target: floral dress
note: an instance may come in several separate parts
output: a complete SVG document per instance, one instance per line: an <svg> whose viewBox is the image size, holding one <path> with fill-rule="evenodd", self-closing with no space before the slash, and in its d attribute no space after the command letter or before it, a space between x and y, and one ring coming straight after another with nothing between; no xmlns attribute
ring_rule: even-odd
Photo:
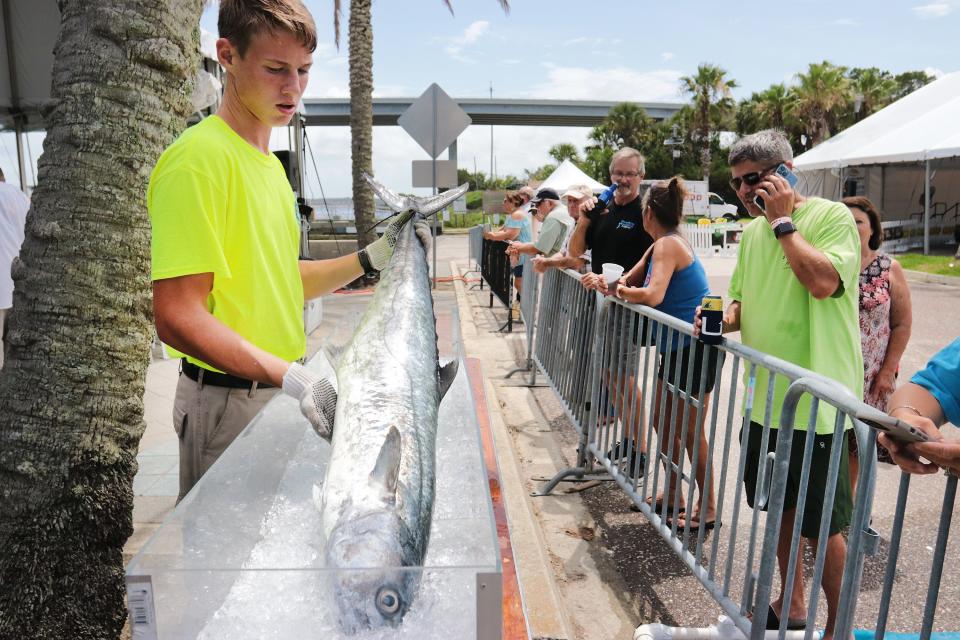
<svg viewBox="0 0 960 640"><path fill-rule="evenodd" d="M861 272L859 280L859 319L864 367L864 402L885 412L890 393L877 394L872 391L872 384L884 361L891 332L890 316L891 306L890 283L890 271L892 260L887 254L879 253ZM878 458L886 462L887 452L878 445ZM851 452L856 450L856 440L851 436Z"/></svg>

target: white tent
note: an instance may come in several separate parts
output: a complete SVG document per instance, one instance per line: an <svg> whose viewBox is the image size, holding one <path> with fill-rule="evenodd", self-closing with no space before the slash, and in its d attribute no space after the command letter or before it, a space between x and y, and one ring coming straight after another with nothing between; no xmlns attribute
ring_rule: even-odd
<svg viewBox="0 0 960 640"><path fill-rule="evenodd" d="M586 185L595 193L599 193L607 187L589 176L573 163L569 159L565 159L550 175L550 176L539 185L539 189L546 188L551 188L555 190L562 196L564 191L575 185Z"/></svg>
<svg viewBox="0 0 960 640"><path fill-rule="evenodd" d="M949 238L954 225L960 223L960 71L944 76L883 109L794 159L795 170L801 179L800 188L806 193L831 198L847 195L866 195L884 212L885 228L896 229L900 235L916 220L915 227L922 219L924 252L929 250L931 223L939 223L940 237Z"/></svg>

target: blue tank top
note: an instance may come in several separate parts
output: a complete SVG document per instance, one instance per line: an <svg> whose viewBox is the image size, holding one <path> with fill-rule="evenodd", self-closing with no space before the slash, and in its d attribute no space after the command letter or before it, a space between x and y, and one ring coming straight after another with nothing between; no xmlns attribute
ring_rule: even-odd
<svg viewBox="0 0 960 640"><path fill-rule="evenodd" d="M696 308L701 304L703 297L710 294L709 284L702 263L694 252L692 263L686 267L674 272L670 280L662 301L655 309L679 319L692 323L694 319ZM657 341L660 352L677 350L679 337L675 335L669 350L664 344L668 330L664 326L662 334ZM644 285L649 285L653 268L653 254L651 253L648 270ZM682 347L690 344L690 336L682 335Z"/></svg>

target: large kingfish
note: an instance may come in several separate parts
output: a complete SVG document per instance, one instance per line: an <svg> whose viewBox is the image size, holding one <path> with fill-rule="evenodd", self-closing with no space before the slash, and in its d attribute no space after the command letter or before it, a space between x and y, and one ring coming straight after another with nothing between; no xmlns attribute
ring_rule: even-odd
<svg viewBox="0 0 960 640"><path fill-rule="evenodd" d="M386 204L411 219L400 233L395 252L360 323L337 364L338 400L332 440L332 453L322 491L320 508L325 539L325 567L333 571L328 582L338 623L345 632L399 624L419 589L420 571L402 568L421 567L427 548L433 507L438 404L457 373L457 360L439 367L435 317L425 249L414 230L414 222L442 208L464 192L467 185L432 198L418 199L398 196L368 178Z"/></svg>

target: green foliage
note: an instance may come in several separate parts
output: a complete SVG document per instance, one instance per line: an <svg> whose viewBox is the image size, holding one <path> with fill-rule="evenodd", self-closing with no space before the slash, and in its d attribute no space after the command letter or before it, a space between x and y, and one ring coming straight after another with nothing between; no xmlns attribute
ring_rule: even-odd
<svg viewBox="0 0 960 640"><path fill-rule="evenodd" d="M960 277L960 260L950 256L936 256L911 253L897 255L896 258L904 269L927 272L933 274L955 276Z"/></svg>
<svg viewBox="0 0 960 640"><path fill-rule="evenodd" d="M580 165L582 161L576 146L570 143L560 143L552 146L547 153L556 161L557 165L561 164L565 160L569 160L575 164Z"/></svg>
<svg viewBox="0 0 960 640"><path fill-rule="evenodd" d="M736 104L729 91L738 85L720 66L700 64L695 75L681 78L681 90L690 96L691 104L683 107L668 121L656 122L636 103L626 102L615 105L601 124L592 129L581 157L573 144L559 143L550 148L549 154L558 163L570 159L592 177L605 184L609 183L609 163L614 152L624 146L635 147L646 157L646 177L659 179L675 175L697 180L708 174L710 189L730 203L740 204L728 184L729 174L724 150L720 148L718 132L732 130L743 136L767 128L781 129L787 134L797 154L932 81L933 77L922 71L910 71L895 75L877 68L847 68L824 61L810 64L806 72L797 74L794 87L778 82ZM533 170L524 170L528 180L543 180L556 167L552 163ZM488 188L483 173L478 171L474 188ZM680 144L663 144L671 137Z"/></svg>
<svg viewBox="0 0 960 640"><path fill-rule="evenodd" d="M526 182L537 181L542 181L549 177L551 173L556 170L557 165L548 163L532 171L526 170Z"/></svg>

